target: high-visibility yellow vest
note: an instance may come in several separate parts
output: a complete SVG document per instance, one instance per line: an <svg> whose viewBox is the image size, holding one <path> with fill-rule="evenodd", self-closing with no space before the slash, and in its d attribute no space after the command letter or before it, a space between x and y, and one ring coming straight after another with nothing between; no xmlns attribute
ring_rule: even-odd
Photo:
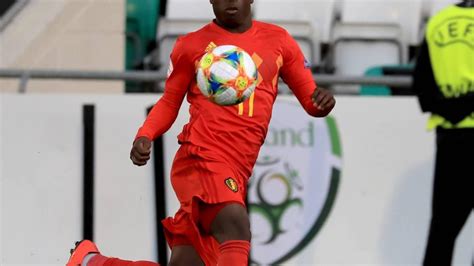
<svg viewBox="0 0 474 266"><path fill-rule="evenodd" d="M446 8L431 18L427 25L426 38L429 49L430 58L434 76L437 84L445 98L457 98L470 92L474 92L474 8L465 8L452 5ZM428 123L428 128L431 129L438 127L449 128L474 128L474 112L459 123L454 125L439 115L432 115Z"/></svg>

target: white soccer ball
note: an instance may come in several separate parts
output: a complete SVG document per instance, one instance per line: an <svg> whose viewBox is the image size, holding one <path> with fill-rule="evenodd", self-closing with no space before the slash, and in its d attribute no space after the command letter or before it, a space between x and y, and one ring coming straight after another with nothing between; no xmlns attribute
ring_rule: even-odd
<svg viewBox="0 0 474 266"><path fill-rule="evenodd" d="M215 48L211 51L205 54L201 59L198 66L196 79L199 88L203 95L213 102L220 105L235 105L243 102L251 96L255 89L258 76L257 67L251 56L241 48L233 45L223 45Z"/></svg>

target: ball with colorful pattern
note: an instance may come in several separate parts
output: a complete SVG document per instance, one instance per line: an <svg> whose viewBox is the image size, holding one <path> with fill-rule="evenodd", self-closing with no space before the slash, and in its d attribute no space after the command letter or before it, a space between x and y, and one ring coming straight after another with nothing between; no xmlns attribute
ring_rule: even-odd
<svg viewBox="0 0 474 266"><path fill-rule="evenodd" d="M216 104L225 106L238 104L243 102L251 96L255 89L257 83L258 73L256 65L251 56L241 48L233 45L218 46L205 54L201 59L197 67L197 85L203 95Z"/></svg>

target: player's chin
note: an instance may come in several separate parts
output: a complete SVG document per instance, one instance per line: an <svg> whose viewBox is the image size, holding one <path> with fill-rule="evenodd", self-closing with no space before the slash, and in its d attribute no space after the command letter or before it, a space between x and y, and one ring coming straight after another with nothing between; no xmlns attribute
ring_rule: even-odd
<svg viewBox="0 0 474 266"><path fill-rule="evenodd" d="M238 27L241 23L238 15L232 15L230 16L226 16L221 19L220 19L224 25L225 26L229 28L233 28Z"/></svg>

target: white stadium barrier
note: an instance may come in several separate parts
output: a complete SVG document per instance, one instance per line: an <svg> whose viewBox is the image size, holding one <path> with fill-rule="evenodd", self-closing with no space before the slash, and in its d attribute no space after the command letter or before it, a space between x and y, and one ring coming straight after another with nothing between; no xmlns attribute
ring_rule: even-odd
<svg viewBox="0 0 474 266"><path fill-rule="evenodd" d="M96 107L96 179L95 228L97 241L104 254L130 259L156 260L156 249L152 167L136 168L129 161L129 150L136 130L144 119L146 107L154 103L159 95L94 96L86 95L18 95L0 94L0 114L3 128L0 132L1 158L1 233L0 262L2 266L25 265L64 265L70 245L81 236L81 205L82 121L80 113L84 103L93 103ZM308 236L284 265L420 265L426 240L429 221L434 151L434 134L425 131L426 115L421 115L416 98L398 97L363 98L359 97L339 97L337 106L332 115L333 120L311 119L302 111L292 96L280 96L275 107L275 115L262 155L278 155L273 150L278 143L302 147L314 147L314 156L305 156L301 161L319 157L314 163L318 170L333 164L341 173L334 200L317 230L308 232L299 227L287 227L298 240L303 236ZM470 265L472 253L472 218L467 223L457 241L454 265ZM177 147L176 136L188 118L187 105L183 106L177 121L165 137L165 160L168 171L172 156ZM260 249L260 253L254 255L257 260L267 259L267 263L291 251L277 246L278 237L274 247L267 247L268 256ZM303 187L305 191L315 196L327 195L328 183L318 175L319 185ZM257 242L270 231L265 222L255 220L253 224ZM178 208L167 176L168 213L172 213ZM286 124L289 120L282 115L301 116L299 124ZM304 168L293 161L287 162L300 173L304 184ZM316 203L302 202L308 206L315 206L314 211L321 212L320 198ZM329 134L324 125L329 123L339 134ZM281 186L274 184L276 197ZM323 157L324 151L333 155ZM298 178L294 186L298 192ZM282 219L291 225L292 220ZM256 242L254 252L260 247ZM289 105L297 106L290 110Z"/></svg>

